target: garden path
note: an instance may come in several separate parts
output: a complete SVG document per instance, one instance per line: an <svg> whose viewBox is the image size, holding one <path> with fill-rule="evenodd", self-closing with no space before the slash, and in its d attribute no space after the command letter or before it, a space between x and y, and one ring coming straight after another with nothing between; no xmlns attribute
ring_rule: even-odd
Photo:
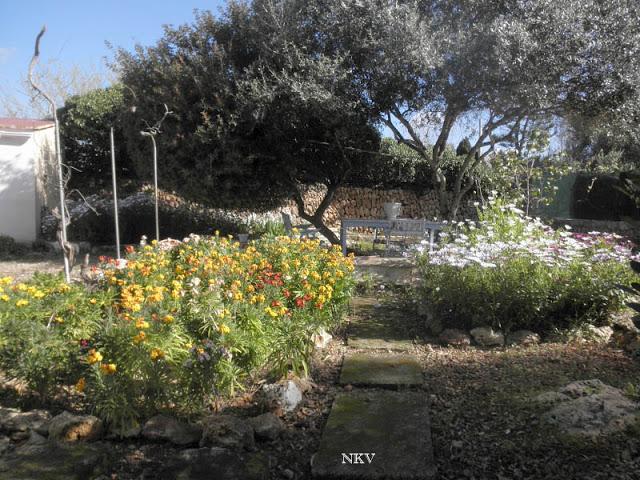
<svg viewBox="0 0 640 480"><path fill-rule="evenodd" d="M396 324L397 319L387 315L374 297L359 297L354 299L352 320L348 332L348 350L344 357L339 383L345 386L345 391L336 397L323 433L319 449L312 461L313 478L324 479L336 478L347 479L432 479L435 475L435 470L427 396L423 390L423 372L417 358L410 353L413 348L411 336Z"/></svg>

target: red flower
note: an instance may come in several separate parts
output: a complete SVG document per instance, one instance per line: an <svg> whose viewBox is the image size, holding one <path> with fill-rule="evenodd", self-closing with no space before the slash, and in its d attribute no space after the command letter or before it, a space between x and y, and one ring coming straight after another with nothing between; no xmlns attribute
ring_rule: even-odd
<svg viewBox="0 0 640 480"><path fill-rule="evenodd" d="M271 307L280 307L281 305L281 304L278 300L274 300L273 302L272 300Z"/></svg>
<svg viewBox="0 0 640 480"><path fill-rule="evenodd" d="M285 289L283 290L283 294L286 298L290 298L291 294L291 292L289 290Z"/></svg>
<svg viewBox="0 0 640 480"><path fill-rule="evenodd" d="M295 301L296 306L299 308L300 308L304 307L305 301L303 298L296 298Z"/></svg>
<svg viewBox="0 0 640 480"><path fill-rule="evenodd" d="M135 249L133 245L127 245L125 248L126 253L133 253Z"/></svg>

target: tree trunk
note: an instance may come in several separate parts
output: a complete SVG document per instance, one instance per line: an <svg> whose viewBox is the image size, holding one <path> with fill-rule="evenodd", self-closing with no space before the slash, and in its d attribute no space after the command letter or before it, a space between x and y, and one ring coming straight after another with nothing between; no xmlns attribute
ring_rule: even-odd
<svg viewBox="0 0 640 480"><path fill-rule="evenodd" d="M321 234L326 237L329 242L335 245L340 244L340 238L324 223L323 216L325 212L330 205L340 184L328 184L326 193L315 212L311 215L306 212L304 201L302 194L297 187L295 188L294 199L298 208L298 215L303 219L309 222L316 227Z"/></svg>

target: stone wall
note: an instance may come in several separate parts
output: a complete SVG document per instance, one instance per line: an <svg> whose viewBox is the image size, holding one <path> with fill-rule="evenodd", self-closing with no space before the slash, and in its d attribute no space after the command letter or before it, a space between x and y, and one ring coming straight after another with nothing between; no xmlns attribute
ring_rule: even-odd
<svg viewBox="0 0 640 480"><path fill-rule="evenodd" d="M346 187L339 187L330 206L325 213L324 219L328 226L338 226L341 218L384 218L383 204L387 202L398 202L402 204L400 216L404 218L425 218L431 220L439 217L437 192L431 190L422 196L410 190L381 190L368 188ZM318 185L307 187L304 198L308 213L312 213L318 207L326 190L325 186ZM463 204L458 213L458 219L476 218L476 211L471 199ZM288 208L295 216L297 209L291 201Z"/></svg>

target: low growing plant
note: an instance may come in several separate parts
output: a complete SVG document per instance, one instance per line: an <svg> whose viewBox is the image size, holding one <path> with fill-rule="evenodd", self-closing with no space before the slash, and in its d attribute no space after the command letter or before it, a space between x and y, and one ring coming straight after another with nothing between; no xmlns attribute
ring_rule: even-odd
<svg viewBox="0 0 640 480"><path fill-rule="evenodd" d="M317 241L285 237L265 238L242 249L238 243L227 237L192 238L170 249L154 243L135 251L130 247L126 261L103 258L101 269L103 280L92 293L79 284L65 285L59 277L41 275L26 283L16 283L3 278L0 295L0 365L14 377L25 379L36 389L47 392L58 383L76 382L76 388L85 393L99 415L117 428L123 429L155 412L170 410L188 414L199 411L217 395L234 392L244 386L245 380L272 372L281 376L291 370L306 374L313 345L310 337L321 328L332 329L341 319L354 286L352 260L342 256L339 248L325 249Z"/></svg>
<svg viewBox="0 0 640 480"><path fill-rule="evenodd" d="M627 285L632 281L632 272L625 263L632 257L631 244L617 235L594 232L587 234L574 234L566 230L556 232L539 221L526 216L514 206L494 201L491 206L479 213L479 222L455 225L445 237L444 245L432 253L420 252L418 258L423 280L418 296L445 325L468 329L487 324L505 330L528 329L543 333L553 330L579 326L586 323L595 324L607 323L610 313L623 307L625 295L615 287L619 283Z"/></svg>

